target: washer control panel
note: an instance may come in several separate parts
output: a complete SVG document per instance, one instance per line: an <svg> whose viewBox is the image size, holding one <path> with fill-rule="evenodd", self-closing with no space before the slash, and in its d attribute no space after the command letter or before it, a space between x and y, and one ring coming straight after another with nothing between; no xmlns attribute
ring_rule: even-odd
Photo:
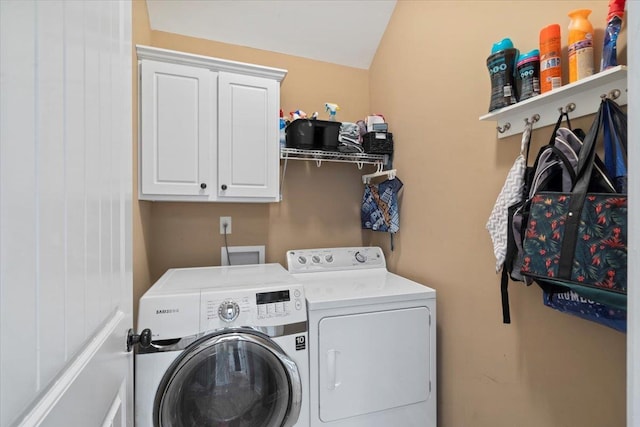
<svg viewBox="0 0 640 427"><path fill-rule="evenodd" d="M329 271L352 270L356 270L378 268L386 268L386 263L384 255L380 247L349 247L347 248L331 248L313 249L291 250L287 252L287 257L288 271L295 274L299 273Z"/></svg>
<svg viewBox="0 0 640 427"><path fill-rule="evenodd" d="M239 305L235 301L231 300L226 300L219 306L218 311L218 315L220 319L226 322L231 322L237 318L240 312Z"/></svg>
<svg viewBox="0 0 640 427"><path fill-rule="evenodd" d="M306 321L306 306L304 294L304 289L302 285L288 285L283 287L274 287L254 289L244 289L236 290L232 289L203 292L201 296L201 330L209 330L232 326L274 326Z"/></svg>

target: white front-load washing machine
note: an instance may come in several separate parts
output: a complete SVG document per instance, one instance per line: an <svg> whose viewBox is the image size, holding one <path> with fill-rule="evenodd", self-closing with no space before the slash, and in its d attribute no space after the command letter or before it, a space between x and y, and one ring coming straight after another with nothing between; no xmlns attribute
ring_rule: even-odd
<svg viewBox="0 0 640 427"><path fill-rule="evenodd" d="M204 426L227 427L308 427L308 377L307 320L304 290L278 263L261 265L174 269L168 270L140 299L138 328L151 330L151 344L146 348L139 348L135 358L135 418L137 427L179 427Z"/></svg>
<svg viewBox="0 0 640 427"><path fill-rule="evenodd" d="M304 285L309 319L310 389L310 427L436 427L436 290L387 271L383 250L377 247L320 249L292 250L287 253L288 271Z"/></svg>

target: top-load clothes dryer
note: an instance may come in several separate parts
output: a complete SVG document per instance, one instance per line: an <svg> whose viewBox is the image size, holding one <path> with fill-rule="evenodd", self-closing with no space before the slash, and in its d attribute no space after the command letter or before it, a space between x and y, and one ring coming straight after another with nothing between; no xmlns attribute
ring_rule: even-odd
<svg viewBox="0 0 640 427"><path fill-rule="evenodd" d="M287 251L288 271L304 285L307 302L309 323L310 384L310 427L436 427L436 294L435 290L387 271L384 254L379 247L358 247L296 250Z"/></svg>
<svg viewBox="0 0 640 427"><path fill-rule="evenodd" d="M278 263L243 266L170 269L141 297L138 324L140 329L150 328L152 339L150 347L139 349L136 355L135 383L136 427L171 427L204 426L227 427L309 427L307 321L304 289Z"/></svg>

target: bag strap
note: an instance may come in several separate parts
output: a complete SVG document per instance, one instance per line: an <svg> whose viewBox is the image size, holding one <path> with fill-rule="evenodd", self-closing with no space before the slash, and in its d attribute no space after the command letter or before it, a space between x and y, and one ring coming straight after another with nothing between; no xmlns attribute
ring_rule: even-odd
<svg viewBox="0 0 640 427"><path fill-rule="evenodd" d="M553 130L549 141L549 145L554 145L555 143L556 134L557 130L561 127L563 119L566 119L567 126L566 126L569 130L573 130L572 129L568 112L561 108L560 109L560 114L557 120Z"/></svg>
<svg viewBox="0 0 640 427"><path fill-rule="evenodd" d="M593 170L595 161L597 141L605 119L606 108L606 99L603 99L597 112L597 116L586 135L584 142L579 154L577 180L572 192L565 221L565 227L564 236L561 247L561 255L558 268L558 278L569 278L571 275L577 238L579 224L584 203L587 193Z"/></svg>
<svg viewBox="0 0 640 427"><path fill-rule="evenodd" d="M524 156L525 160L525 166L528 165L529 153L530 153L531 137L533 129L533 119L527 120L524 128L521 143L520 154Z"/></svg>
<svg viewBox="0 0 640 427"><path fill-rule="evenodd" d="M510 324L510 311L508 294L509 272L512 266L512 262L507 261L513 258L516 253L515 248L507 244L507 253L503 265L501 275L501 300L504 324ZM525 173L524 179L527 179L526 172L528 161L534 120L532 118L526 121L521 141L520 155L524 156L525 160L525 169L523 173ZM528 196L528 190L526 182L522 190L522 200L525 200ZM513 234L508 232L508 239L513 240ZM507 222L508 227L509 222Z"/></svg>
<svg viewBox="0 0 640 427"><path fill-rule="evenodd" d="M501 297L503 320L503 324L511 324L510 315L510 311L508 293L509 274L506 268L504 266L501 273Z"/></svg>
<svg viewBox="0 0 640 427"><path fill-rule="evenodd" d="M525 162L524 161L525 167L524 175L525 184L522 189L521 199L523 200L527 198L529 189L528 190L527 174L526 170L528 166L529 162L529 157L533 127L534 122L533 117L531 119L527 120L524 128L522 137L521 142L520 155L524 156Z"/></svg>

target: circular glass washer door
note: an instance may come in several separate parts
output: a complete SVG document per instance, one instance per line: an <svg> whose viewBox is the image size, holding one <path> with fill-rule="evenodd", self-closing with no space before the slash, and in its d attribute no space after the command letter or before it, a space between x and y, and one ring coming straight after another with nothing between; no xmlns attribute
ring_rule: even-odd
<svg viewBox="0 0 640 427"><path fill-rule="evenodd" d="M266 336L249 330L243 330L206 336L185 349L166 372L156 394L154 408L154 427L290 427L297 421L301 406L302 392L299 373L296 365L282 350L279 346Z"/></svg>

